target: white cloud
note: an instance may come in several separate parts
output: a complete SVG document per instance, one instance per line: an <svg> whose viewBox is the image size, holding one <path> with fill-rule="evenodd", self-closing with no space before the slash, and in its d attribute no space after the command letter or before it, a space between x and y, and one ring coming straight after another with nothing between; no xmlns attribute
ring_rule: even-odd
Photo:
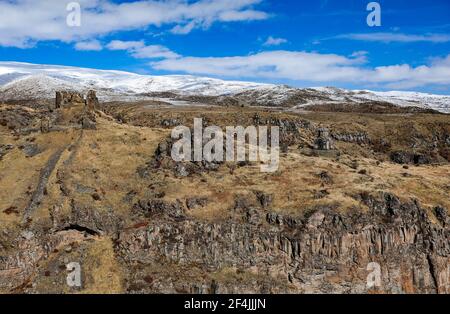
<svg viewBox="0 0 450 314"><path fill-rule="evenodd" d="M363 41L376 42L382 42L386 43L397 42L407 43L416 42L422 42L441 43L450 42L450 35L446 34L436 34L416 35L412 34L392 33L362 33L358 34L357 33L353 34L345 34L334 37L339 38L355 40Z"/></svg>
<svg viewBox="0 0 450 314"><path fill-rule="evenodd" d="M122 50L126 51L134 57L140 59L169 59L181 57L178 54L163 46L159 45L146 45L144 41L126 41L114 40L109 43L106 47L110 50Z"/></svg>
<svg viewBox="0 0 450 314"><path fill-rule="evenodd" d="M288 51L280 50L276 51L264 52L246 56L222 57L179 57L151 62L150 66L157 70L163 70L173 72L181 72L200 75L208 75L235 78L270 79L299 81L315 83L352 83L393 87L401 86L410 88L431 85L450 85L450 55L444 58L432 60L431 64L412 67L406 64L382 66L373 68L366 66L366 52L356 52L349 57L342 56L335 54L324 54L300 51Z"/></svg>
<svg viewBox="0 0 450 314"><path fill-rule="evenodd" d="M269 36L266 41L265 40L264 46L278 46L280 45L289 42L286 39L282 38L275 38L271 36Z"/></svg>
<svg viewBox="0 0 450 314"><path fill-rule="evenodd" d="M65 11L68 1L52 0L41 1L29 0L0 1L0 10L2 17L0 21L0 46L11 46L24 48L32 46L38 41L53 40L68 42L91 40L113 32L131 30L144 29L150 26L159 27L167 26L173 29L174 33L185 34L196 28L206 28L216 22L225 22L248 21L264 19L270 17L267 13L254 9L262 0L200 0L194 1L170 0L161 1L151 0L138 0L122 3L115 3L110 0L79 0L82 10L80 27L69 27L66 23L67 16L70 12Z"/></svg>
<svg viewBox="0 0 450 314"><path fill-rule="evenodd" d="M145 46L141 48L137 49L136 49L132 52L132 56L136 58L142 58L142 59L146 58L150 59L154 58L158 58L171 59L180 57L179 55L167 48L163 46L159 45L152 45L148 46Z"/></svg>
<svg viewBox="0 0 450 314"><path fill-rule="evenodd" d="M436 58L428 65L422 65L415 67L405 64L401 65L385 66L378 67L374 69L373 74L370 78L371 81L378 83L385 83L390 88L411 88L430 85L450 85L450 54L443 58Z"/></svg>
<svg viewBox="0 0 450 314"><path fill-rule="evenodd" d="M195 74L212 75L232 77L243 77L266 78L298 80L315 81L349 81L354 80L360 70L355 66L360 64L360 60L348 58L333 54L325 54L291 51L281 51L263 52L247 56L225 57L218 58L216 57L202 58L196 57L184 57L168 60L164 60L150 63L157 70L178 71Z"/></svg>
<svg viewBox="0 0 450 314"><path fill-rule="evenodd" d="M184 25L176 25L176 26L172 28L171 32L174 34L182 34L182 35L190 33L197 25L196 24L194 21L192 21Z"/></svg>
<svg viewBox="0 0 450 314"><path fill-rule="evenodd" d="M235 10L230 10L222 12L219 15L219 19L222 21L227 22L238 21L259 20L263 20L268 18L268 14L264 12L252 10L241 10L243 11Z"/></svg>
<svg viewBox="0 0 450 314"><path fill-rule="evenodd" d="M93 41L89 41L79 42L75 44L75 49L81 51L101 51L103 48L101 44L98 40L91 40Z"/></svg>
<svg viewBox="0 0 450 314"><path fill-rule="evenodd" d="M369 54L369 52L364 50L359 50L361 51L356 51L351 54L351 57L363 57Z"/></svg>
<svg viewBox="0 0 450 314"><path fill-rule="evenodd" d="M145 46L145 44L143 40L139 41L130 41L112 40L106 47L110 50L128 50L137 49L141 48Z"/></svg>

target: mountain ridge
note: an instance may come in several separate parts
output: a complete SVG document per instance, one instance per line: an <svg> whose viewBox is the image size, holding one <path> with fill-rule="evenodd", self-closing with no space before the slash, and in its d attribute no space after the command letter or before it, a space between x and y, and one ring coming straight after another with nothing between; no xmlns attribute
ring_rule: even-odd
<svg viewBox="0 0 450 314"><path fill-rule="evenodd" d="M145 97L152 93L169 92L184 96L232 96L246 102L261 106L281 106L299 108L315 105L327 105L339 103L349 103L353 104L373 102L385 102L401 107L416 107L435 110L445 113L450 113L450 95L438 95L425 93L396 91L379 92L367 90L349 90L332 87L295 88L284 85L280 85L239 81L230 81L213 78L188 75L173 75L155 76L115 70L102 70L56 65L44 65L28 63L1 61L0 66L0 100L35 99L41 98L52 99L56 90L71 90L83 92L90 89L96 89L100 97L106 100L117 100L126 97Z"/></svg>

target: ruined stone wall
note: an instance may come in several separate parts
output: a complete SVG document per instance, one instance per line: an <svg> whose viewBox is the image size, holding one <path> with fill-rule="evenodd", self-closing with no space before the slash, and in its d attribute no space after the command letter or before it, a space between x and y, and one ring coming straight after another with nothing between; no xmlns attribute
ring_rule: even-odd
<svg viewBox="0 0 450 314"><path fill-rule="evenodd" d="M55 104L55 108L60 108L65 105L73 104L78 103L83 103L85 102L84 97L81 93L68 91L57 91L56 93Z"/></svg>

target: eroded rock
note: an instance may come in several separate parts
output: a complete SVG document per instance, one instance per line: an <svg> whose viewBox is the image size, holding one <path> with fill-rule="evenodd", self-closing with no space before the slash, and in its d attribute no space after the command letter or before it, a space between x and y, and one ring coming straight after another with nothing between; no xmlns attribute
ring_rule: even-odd
<svg viewBox="0 0 450 314"><path fill-rule="evenodd" d="M128 263L141 263L146 266L163 262L174 263L180 267L196 264L206 273L214 272L229 267L235 267L244 272L264 273L271 291L339 293L366 293L367 265L371 262L380 263L382 271L382 286L376 289L383 292L396 293L417 292L415 293L448 292L445 280L449 273L450 236L449 230L433 224L428 218L425 211L415 202L402 203L395 196L386 194L378 196L365 196L363 201L369 205L370 213L342 214L330 209L317 210L306 217L293 218L271 213L266 216L268 225L261 224L259 209L240 206L244 223L233 218L215 224L187 219L176 221L168 220L150 221L148 226L120 233L117 249L118 254ZM166 283L159 283L152 291L173 291L173 287L184 283L181 278L168 277ZM246 292L260 293L249 282L234 283L232 292ZM160 211L168 211L166 204ZM284 283L277 282L282 277Z"/></svg>

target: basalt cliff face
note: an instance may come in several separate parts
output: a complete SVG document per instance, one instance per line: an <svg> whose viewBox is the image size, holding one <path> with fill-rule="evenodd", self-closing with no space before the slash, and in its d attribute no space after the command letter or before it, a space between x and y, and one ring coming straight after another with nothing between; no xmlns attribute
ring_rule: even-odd
<svg viewBox="0 0 450 314"><path fill-rule="evenodd" d="M177 275L170 274L162 278L155 278L150 289L145 285L132 287L140 291L154 292L221 293L352 293L378 292L391 293L448 293L450 234L446 215L437 225L430 222L424 210L416 202L402 203L394 196L386 194L378 197L363 196L370 208L369 212L341 215L329 208L319 209L306 217L285 216L270 212L244 206L236 206L232 218L220 223L203 223L181 217L169 217L162 213L146 226L120 233L117 242L117 250L121 258L129 265L172 265ZM194 275L198 271L206 276L224 269L236 269L248 272L249 280L231 280L225 283L212 278L197 280ZM368 290L367 277L371 272L370 265L374 262L380 265L380 285Z"/></svg>
<svg viewBox="0 0 450 314"><path fill-rule="evenodd" d="M2 289L12 288L33 291L43 282L31 284L40 264L60 250L68 254L75 243L97 241L100 234L113 240L114 258L127 269L124 281L126 291L134 293L449 293L449 262L450 244L449 220L442 208L435 208L440 221L433 224L417 202L402 203L393 195L385 194L376 196L361 196L371 209L366 213L353 213L342 215L329 208L319 209L305 217L293 217L237 204L231 217L221 222L209 223L187 218L180 212L178 216L168 216L172 205L161 203L159 213L145 215L151 219L146 222L124 229L116 217L109 215L100 215L87 209L76 208L67 221L56 222L54 231L50 233L23 232L19 238L13 242L15 253L1 258L0 285ZM59 263L53 261L43 275L43 279L51 272L58 272ZM88 264L89 254L77 258ZM74 246L79 250L87 250L81 245ZM55 284L51 289L61 289ZM373 280L374 286L367 286ZM63 274L65 269L59 269Z"/></svg>

